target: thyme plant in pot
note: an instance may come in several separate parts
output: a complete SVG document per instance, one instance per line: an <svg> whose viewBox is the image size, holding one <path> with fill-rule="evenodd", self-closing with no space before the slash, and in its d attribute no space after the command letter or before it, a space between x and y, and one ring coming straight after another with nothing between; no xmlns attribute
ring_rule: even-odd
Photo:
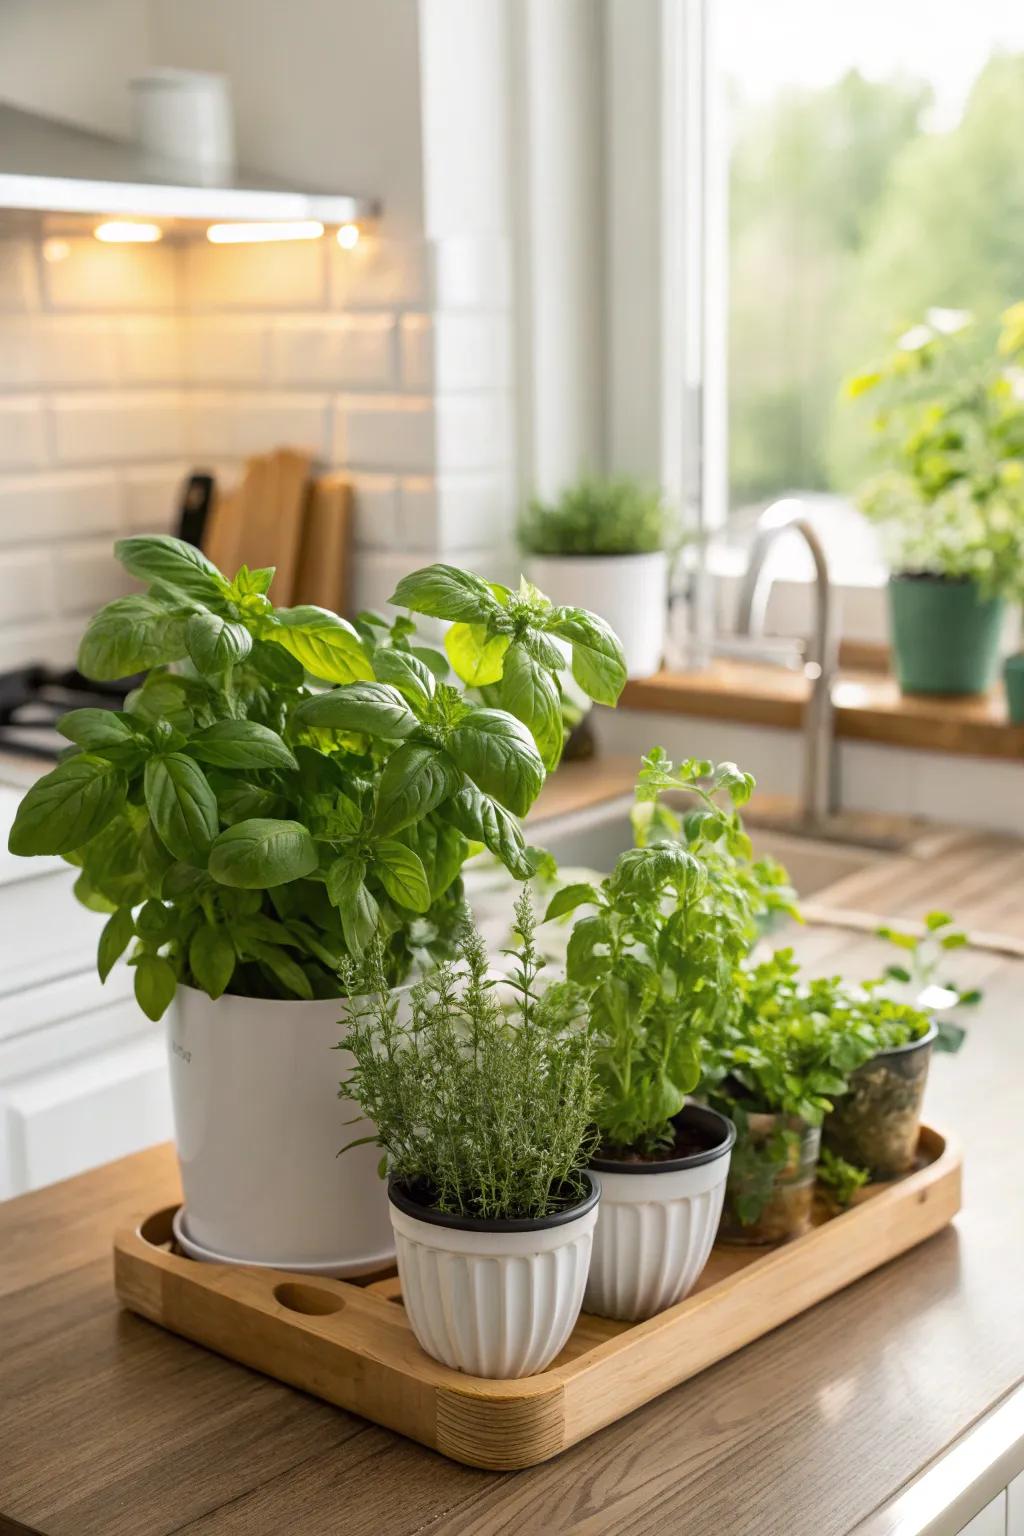
<svg viewBox="0 0 1024 1536"><path fill-rule="evenodd" d="M463 656L472 656L488 622L503 631L502 652L533 687L507 690L508 707L487 708L450 683L444 656L416 646L410 620L364 622L360 630L319 607L274 608L268 595L274 571L242 569L230 580L190 544L154 537L120 541L116 555L150 590L107 604L90 623L80 649L80 670L98 681L146 674L119 711L75 710L59 723L70 744L64 760L24 796L9 841L16 855L61 854L80 869L75 893L108 916L97 955L102 977L127 950L139 1003L153 1020L168 1010L172 1096L185 1199L179 1238L195 1255L345 1275L373 1269L392 1252L390 1222L368 1145L342 1166L336 1160L336 1028L344 967L379 939L382 977L390 991L450 953L462 911L461 868L474 845L484 844L520 879L536 864L519 826L561 744L545 732L544 700L559 693L563 653L545 638L549 630L569 637L574 672L610 703L625 681L618 643L598 618L488 584L469 572L435 565L406 578L395 597L401 605L450 618Z"/></svg>
<svg viewBox="0 0 1024 1536"><path fill-rule="evenodd" d="M657 671L662 662L667 618L669 562L669 514L659 491L626 477L606 480L586 478L566 488L552 502L533 498L521 520L519 535L530 579L561 602L579 604L598 610L621 637L629 677L647 676Z"/></svg>
<svg viewBox="0 0 1024 1536"><path fill-rule="evenodd" d="M585 1304L588 1312L634 1320L651 1316L689 1293L707 1262L719 1221L735 1135L732 1123L718 1109L686 1102L700 1077L702 1042L734 1008L736 966L757 934L757 921L772 899L749 864L749 846L736 809L748 799L754 782L732 765L689 760L676 770L660 748L645 759L638 790L642 845L621 855L612 874L598 887L578 883L555 894L547 911L549 919L587 904L592 911L576 921L567 950L567 977L588 991L600 1094L595 1117L601 1141L591 1164L602 1180L603 1195ZM681 820L659 800L665 790L692 795L695 809Z"/></svg>
<svg viewBox="0 0 1024 1536"><path fill-rule="evenodd" d="M1006 312L997 352L978 361L969 314L935 309L900 339L893 353L877 367L851 379L847 389L853 397L876 391L880 400L875 419L888 463L886 472L862 488L860 507L882 530L894 566L889 592L895 670L904 693L977 694L991 686L997 666L1004 600L1020 597L1024 567L1024 394L1017 360L1024 347L1024 304Z"/></svg>
<svg viewBox="0 0 1024 1536"><path fill-rule="evenodd" d="M539 1372L562 1350L580 1313L601 1186L586 1167L594 1098L591 1044L580 993L563 982L541 990L531 904L524 890L515 907L520 940L505 986L512 1002L503 1006L481 936L469 928L460 943L461 970L446 962L414 988L408 1016L386 990L382 947L376 942L368 958L370 1002L348 1001L345 1049L355 1061L340 1094L372 1117L384 1156L404 1308L423 1350L446 1364L479 1376L513 1378Z"/></svg>

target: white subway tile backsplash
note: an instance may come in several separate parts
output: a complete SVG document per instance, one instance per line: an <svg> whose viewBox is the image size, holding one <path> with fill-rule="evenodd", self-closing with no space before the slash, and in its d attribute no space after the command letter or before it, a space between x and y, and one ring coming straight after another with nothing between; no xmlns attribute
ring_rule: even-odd
<svg viewBox="0 0 1024 1536"><path fill-rule="evenodd" d="M0 310L36 310L39 306L40 297L35 243L26 239L0 238Z"/></svg>
<svg viewBox="0 0 1024 1536"><path fill-rule="evenodd" d="M403 477L399 490L399 517L400 547L418 551L437 549L453 551L478 549L489 541L497 545L507 536L511 522L512 493L506 477L497 474L481 475Z"/></svg>
<svg viewBox="0 0 1024 1536"><path fill-rule="evenodd" d="M266 318L200 316L184 321L186 369L188 379L195 384L230 384L255 385L264 383L268 376L268 327Z"/></svg>
<svg viewBox="0 0 1024 1536"><path fill-rule="evenodd" d="M180 322L176 317L123 320L117 323L115 330L120 379L124 383L148 385L155 384L181 384L185 373L185 348Z"/></svg>
<svg viewBox="0 0 1024 1536"><path fill-rule="evenodd" d="M354 540L357 549L397 549L402 547L399 520L398 482L393 475L359 475L352 477L355 515Z"/></svg>
<svg viewBox="0 0 1024 1536"><path fill-rule="evenodd" d="M423 306L427 290L427 248L420 242L364 235L353 250L342 250L334 240L328 241L331 302L334 309L395 308Z"/></svg>
<svg viewBox="0 0 1024 1536"><path fill-rule="evenodd" d="M407 388L445 392L476 389L493 390L507 386L510 380L510 321L504 314L440 312L433 315L409 314L401 317L401 354L402 384Z"/></svg>
<svg viewBox="0 0 1024 1536"><path fill-rule="evenodd" d="M185 425L182 396L174 392L97 392L84 395L56 395L51 402L56 459L62 464L85 463L118 463L180 455L185 451Z"/></svg>
<svg viewBox="0 0 1024 1536"><path fill-rule="evenodd" d="M333 388L393 388L396 381L396 327L394 317L389 315L320 315L277 320L271 335L271 375L276 385L321 385Z"/></svg>
<svg viewBox="0 0 1024 1536"><path fill-rule="evenodd" d="M433 403L425 397L381 396L344 396L336 402L333 447L333 462L350 466L354 469L385 470L392 469L413 471L433 469L435 456L435 427Z"/></svg>
<svg viewBox="0 0 1024 1536"><path fill-rule="evenodd" d="M323 394L234 392L198 392L187 397L188 443L192 453L207 456L243 457L281 447L288 447L308 451L316 460L323 460L328 451L330 410L330 399Z"/></svg>
<svg viewBox="0 0 1024 1536"><path fill-rule="evenodd" d="M36 396L26 396L0 400L0 469L41 468L46 465L48 456L46 423L42 398Z"/></svg>
<svg viewBox="0 0 1024 1536"><path fill-rule="evenodd" d="M75 316L7 316L0 314L0 386L14 388L36 388L42 386L109 385L115 382L117 360L113 333L109 321Z"/></svg>
<svg viewBox="0 0 1024 1536"><path fill-rule="evenodd" d="M184 484L190 471L190 465L183 462L127 470L123 477L123 531L127 533L153 532L158 533L176 533Z"/></svg>
<svg viewBox="0 0 1024 1536"><path fill-rule="evenodd" d="M79 617L69 620L45 620L8 626L0 624L0 671L44 661L52 665L70 665L75 658L84 626Z"/></svg>
<svg viewBox="0 0 1024 1536"><path fill-rule="evenodd" d="M53 614L53 591L51 562L44 546L11 551L5 554L3 565L3 595L0 601L0 615L4 624L13 624Z"/></svg>
<svg viewBox="0 0 1024 1536"><path fill-rule="evenodd" d="M55 588L58 615L62 617L80 613L84 619L104 603L138 588L114 558L110 540L101 539L78 542L62 543L57 550L54 565Z"/></svg>
<svg viewBox="0 0 1024 1536"><path fill-rule="evenodd" d="M64 253L59 260L44 260L42 266L44 297L47 307L56 310L103 310L115 312L172 309L179 301L179 272L180 248L164 242L148 245L111 245L96 241L91 235L49 243L58 245Z"/></svg>
<svg viewBox="0 0 1024 1536"><path fill-rule="evenodd" d="M439 395L436 399L437 439L437 465L440 470L472 470L497 467L508 462L511 448L511 413L509 400L503 393L483 394Z"/></svg>
<svg viewBox="0 0 1024 1536"><path fill-rule="evenodd" d="M112 536L121 524L122 492L116 476L111 472L84 472L78 474L58 473L0 478L0 546L102 533Z"/></svg>
<svg viewBox="0 0 1024 1536"><path fill-rule="evenodd" d="M334 241L320 240L223 246L196 239L184 246L184 294L187 309L272 310L322 308L326 300L327 245L336 245Z"/></svg>

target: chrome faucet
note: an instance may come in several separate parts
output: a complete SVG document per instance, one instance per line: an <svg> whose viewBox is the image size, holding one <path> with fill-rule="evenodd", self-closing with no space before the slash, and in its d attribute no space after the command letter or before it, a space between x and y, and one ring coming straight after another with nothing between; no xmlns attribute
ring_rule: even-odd
<svg viewBox="0 0 1024 1536"><path fill-rule="evenodd" d="M768 506L759 519L738 601L736 627L738 636L762 637L772 579L765 566L767 554L778 538L791 530L801 534L810 552L815 566L815 632L810 646L804 648L802 669L811 686L805 713L801 827L818 832L837 808L837 778L834 746L832 688L837 662L837 641L834 633L832 595L825 552L818 535L798 499L783 499Z"/></svg>

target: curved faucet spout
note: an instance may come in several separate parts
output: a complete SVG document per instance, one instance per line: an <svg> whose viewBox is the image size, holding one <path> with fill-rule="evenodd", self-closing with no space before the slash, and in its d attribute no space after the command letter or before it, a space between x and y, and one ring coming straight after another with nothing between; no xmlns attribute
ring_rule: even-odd
<svg viewBox="0 0 1024 1536"><path fill-rule="evenodd" d="M780 537L791 531L800 534L811 553L815 570L815 624L813 642L803 671L811 686L805 714L805 747L803 796L803 820L808 827L819 826L835 809L837 803L832 714L832 685L836 667L836 647L833 622L831 585L824 547L800 500L787 497L768 506L759 519L737 605L736 631L743 636L763 635L772 578L766 563L769 551Z"/></svg>

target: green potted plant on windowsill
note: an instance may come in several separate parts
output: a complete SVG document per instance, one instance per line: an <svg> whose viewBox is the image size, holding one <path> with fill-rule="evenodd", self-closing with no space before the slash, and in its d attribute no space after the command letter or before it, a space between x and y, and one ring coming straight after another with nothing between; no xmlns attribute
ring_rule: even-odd
<svg viewBox="0 0 1024 1536"><path fill-rule="evenodd" d="M586 476L550 501L534 497L520 521L519 536L530 580L560 602L588 606L601 614L621 637L629 677L649 676L658 670L663 658L668 602L670 515L659 491L627 477L603 480Z"/></svg>
<svg viewBox="0 0 1024 1536"><path fill-rule="evenodd" d="M489 975L487 952L480 935L468 928L460 945L461 968L445 963L413 989L408 1015L387 992L381 944L371 948L368 978L349 992L369 991L369 1000L349 995L345 1049L353 1063L340 1092L376 1125L374 1144L383 1151L405 1313L422 1348L446 1364L482 1377L512 1378L539 1372L563 1349L581 1308L601 1185L586 1168L595 1096L593 1052L581 993L564 982L541 989L530 898L524 891L515 906L519 940L509 973L500 983Z"/></svg>
<svg viewBox="0 0 1024 1536"><path fill-rule="evenodd" d="M110 914L98 946L101 977L128 950L139 1004L156 1020L181 993L168 1021L172 1096L186 1205L177 1236L196 1255L338 1274L362 1273L389 1258L391 1225L366 1147L341 1169L335 1160L336 1025L343 967L379 938L386 985L399 989L413 970L449 955L462 908L461 868L475 845L485 845L521 880L536 867L519 825L562 746L548 722L566 657L548 636L567 639L576 680L594 696L613 703L626 677L617 641L600 619L438 564L405 577L394 597L396 605L454 621L446 640L464 669L485 653L503 693L501 708L485 707L450 682L444 657L415 645L408 619L355 627L319 607L274 608L268 595L274 571L242 569L229 579L196 549L173 538L124 539L115 550L124 567L150 589L104 606L87 628L78 659L82 673L99 681L146 673L120 711L75 710L58 725L70 742L66 758L24 796L9 839L15 855L61 854L80 869L75 893L88 905Z"/></svg>
<svg viewBox="0 0 1024 1536"><path fill-rule="evenodd" d="M749 797L754 780L731 765L689 760L676 769L659 748L643 760L634 825L640 846L624 853L600 887L577 883L555 894L547 911L549 920L586 905L591 911L576 920L567 950L567 976L588 992L599 1088L596 1121L601 1140L590 1165L601 1177L603 1193L585 1306L592 1313L634 1320L652 1315L680 1299L699 1279L715 1237L734 1138L733 1125L719 1110L686 1102L700 1077L702 1041L730 1017L735 1007L737 966L757 935L759 917L787 895L771 871L754 866L737 810ZM692 801L693 809L681 817L661 797L672 792Z"/></svg>
<svg viewBox="0 0 1024 1536"><path fill-rule="evenodd" d="M888 585L895 670L904 693L974 694L986 691L995 677L1005 601L1019 597L1024 577L1024 393L1017 360L1024 345L1024 304L1005 312L997 355L976 360L971 316L959 311L935 310L901 337L893 353L876 368L851 378L846 389L854 397L877 392L881 400L874 421L882 441L888 470L863 487L858 503L867 516L881 527L894 570Z"/></svg>

